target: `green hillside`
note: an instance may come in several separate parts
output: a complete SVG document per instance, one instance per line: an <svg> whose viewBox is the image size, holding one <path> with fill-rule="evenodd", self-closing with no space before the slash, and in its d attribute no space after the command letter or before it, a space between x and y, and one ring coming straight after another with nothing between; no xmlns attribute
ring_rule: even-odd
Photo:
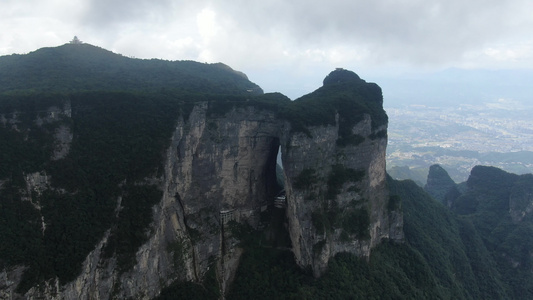
<svg viewBox="0 0 533 300"><path fill-rule="evenodd" d="M355 135L351 132L352 127L358 122L362 120L363 114L370 114L373 129L376 129L383 125L387 124L388 118L382 106L383 102L383 98L381 89L376 83L368 83L360 78L358 75L351 71L342 69L338 69L331 73L324 79L323 86L311 93L303 96L292 102L290 106L284 107L283 116L290 121L295 131L300 131L310 135L307 129L309 126L326 125L335 125L335 113L339 114L339 135L338 145L343 146L350 144L356 145L364 141L363 137ZM386 129L377 133L378 137L386 136Z"/></svg>
<svg viewBox="0 0 533 300"><path fill-rule="evenodd" d="M21 92L25 93L42 92L65 92L95 90L165 92L179 90L183 91L219 94L262 94L261 88L249 81L244 74L233 70L229 67L221 63L213 64L207 64L190 61L168 61L155 59L147 60L129 58L89 44L66 44L58 47L43 48L25 55L16 54L0 57L0 93L9 92Z"/></svg>
<svg viewBox="0 0 533 300"><path fill-rule="evenodd" d="M533 178L532 174L520 175L512 174L493 167L475 166L472 171L467 183L468 188L466 192L455 200L452 209L464 218L471 221L481 237L484 244L495 261L504 281L507 286L509 295L515 299L533 299L533 274L532 270L533 262L532 252L533 248L533 217L531 212L533 185Z"/></svg>

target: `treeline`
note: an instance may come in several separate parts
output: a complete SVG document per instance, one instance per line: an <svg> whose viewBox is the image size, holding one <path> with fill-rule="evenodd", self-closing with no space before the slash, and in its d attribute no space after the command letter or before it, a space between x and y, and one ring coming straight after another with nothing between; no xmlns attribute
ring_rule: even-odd
<svg viewBox="0 0 533 300"><path fill-rule="evenodd" d="M379 86L373 83L368 83L361 79L354 72L343 70L341 71L337 70L330 73L324 81L324 85L315 91L298 99L293 102L282 111L282 116L291 122L293 130L305 133L310 136L309 126L328 125L335 125L335 114L339 113L339 140L337 143L341 146L345 146L351 144L357 144L361 142L361 137L353 134L352 129L354 125L363 119L364 114L371 115L372 128L376 129L388 122L388 118L382 106L383 100L381 89ZM328 77L334 77L336 80L328 80Z"/></svg>

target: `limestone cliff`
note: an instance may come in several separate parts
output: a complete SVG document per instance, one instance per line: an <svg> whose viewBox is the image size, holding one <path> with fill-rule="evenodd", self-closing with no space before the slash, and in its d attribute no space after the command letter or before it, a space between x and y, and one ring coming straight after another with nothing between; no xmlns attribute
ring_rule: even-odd
<svg viewBox="0 0 533 300"><path fill-rule="evenodd" d="M383 117L381 90L376 86L365 82L352 72L338 69L326 77L323 87L313 93L316 98L308 100L329 101L324 95L337 97L336 92L341 90L344 98L337 102L330 103L336 108L333 116L334 121L330 124L309 127L307 133L291 131L286 133L282 141L282 156L285 173L288 204L287 212L293 249L297 261L302 267L311 266L315 276L319 276L325 271L329 259L339 252L349 252L361 256L368 257L371 249L384 239L399 241L403 240L402 215L390 201L386 184L385 159L387 140L386 134L387 124ZM358 106L353 111L347 103L361 101L360 97L362 93L370 96L361 104L372 109L366 110ZM360 91L370 89L369 93Z"/></svg>
<svg viewBox="0 0 533 300"><path fill-rule="evenodd" d="M151 209L152 221L145 233L148 239L136 250L134 266L127 270L118 269L117 256L105 254L113 228L106 231L82 264L81 274L65 285L58 279L51 279L29 289L23 296L29 299L100 299L121 298L150 299L158 295L162 289L177 281L201 282L208 272L215 272L219 289L224 295L236 271L242 250L238 238L230 232L228 225L231 221L262 229L260 213L273 201L279 190L276 184L276 159L280 148L285 178L287 228L296 260L301 267L311 267L316 277L323 274L331 257L340 252L348 252L368 258L372 248L384 239L403 240L402 215L396 203L390 199L386 183L385 162L387 119L382 107L381 89L375 84L367 83L352 72L337 69L327 77L322 88L307 96L290 103L263 106L253 102L230 105L223 110L215 110L213 101L196 101L190 112L176 115L175 127L164 155L162 172L134 183L138 186L155 185L162 191L161 200ZM53 132L55 142L51 161L65 158L77 133L69 126L63 125ZM26 177L28 193L45 188L49 180L45 172ZM4 270L1 277L17 281L24 266ZM16 296L13 283L4 289L4 295ZM120 214L122 196L117 196L115 214Z"/></svg>

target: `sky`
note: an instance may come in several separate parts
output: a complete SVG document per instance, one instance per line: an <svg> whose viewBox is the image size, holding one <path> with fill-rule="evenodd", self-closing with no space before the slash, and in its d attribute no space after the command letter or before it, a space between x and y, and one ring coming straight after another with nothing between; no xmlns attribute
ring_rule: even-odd
<svg viewBox="0 0 533 300"><path fill-rule="evenodd" d="M364 79L390 78L408 73L434 72L452 68L479 69L533 69L533 0L320 0L225 0L29 0L0 0L0 55L28 53L42 47L54 47L69 42L75 35L82 41L131 57L176 60L192 60L211 63L221 62L247 74L250 80L258 84L267 92L281 92L293 99L310 92L322 85L323 78L331 71L339 67L354 71Z"/></svg>

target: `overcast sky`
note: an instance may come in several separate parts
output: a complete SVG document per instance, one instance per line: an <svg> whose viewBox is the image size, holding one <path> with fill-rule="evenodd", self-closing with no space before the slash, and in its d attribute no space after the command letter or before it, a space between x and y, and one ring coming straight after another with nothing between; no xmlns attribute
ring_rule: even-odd
<svg viewBox="0 0 533 300"><path fill-rule="evenodd" d="M202 62L222 62L244 73L267 91L280 91L293 99L320 86L323 78L337 66L356 71L363 79L394 76L407 72L426 72L451 68L500 69L533 68L533 0L289 0L212 0L0 0L0 55L30 52L42 47L57 46L68 42L76 35L84 42L99 46L120 54L141 58L159 58L173 60L194 60Z"/></svg>

